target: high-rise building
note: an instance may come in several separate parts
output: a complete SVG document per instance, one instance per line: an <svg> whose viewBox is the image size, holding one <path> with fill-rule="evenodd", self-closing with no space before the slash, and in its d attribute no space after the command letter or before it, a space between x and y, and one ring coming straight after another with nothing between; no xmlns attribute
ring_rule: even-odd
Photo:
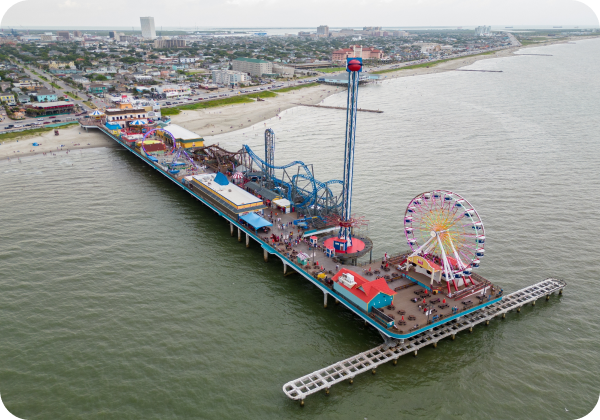
<svg viewBox="0 0 600 420"><path fill-rule="evenodd" d="M322 25L317 28L317 35L320 37L328 37L329 35L329 27L326 25Z"/></svg>
<svg viewBox="0 0 600 420"><path fill-rule="evenodd" d="M186 40L176 39L156 39L158 40L154 40L154 48L160 49L165 48L183 48L187 46L187 42Z"/></svg>
<svg viewBox="0 0 600 420"><path fill-rule="evenodd" d="M264 60L249 58L239 57L232 61L233 70L241 72L248 73L252 76L261 76L264 74L272 74L272 63Z"/></svg>
<svg viewBox="0 0 600 420"><path fill-rule="evenodd" d="M155 26L153 17L140 17L142 33L142 37L152 39L156 38Z"/></svg>
<svg viewBox="0 0 600 420"><path fill-rule="evenodd" d="M117 36L117 32L115 31L109 31L109 37L112 38L116 38Z"/></svg>
<svg viewBox="0 0 600 420"><path fill-rule="evenodd" d="M475 29L476 36L483 37L491 36L492 35L491 28L490 26L480 26Z"/></svg>
<svg viewBox="0 0 600 420"><path fill-rule="evenodd" d="M73 32L73 36L76 37L81 37L83 36L83 32L81 31L76 30L74 31Z"/></svg>
<svg viewBox="0 0 600 420"><path fill-rule="evenodd" d="M70 37L70 33L67 31L57 31L57 36L60 37L67 39L71 38Z"/></svg>

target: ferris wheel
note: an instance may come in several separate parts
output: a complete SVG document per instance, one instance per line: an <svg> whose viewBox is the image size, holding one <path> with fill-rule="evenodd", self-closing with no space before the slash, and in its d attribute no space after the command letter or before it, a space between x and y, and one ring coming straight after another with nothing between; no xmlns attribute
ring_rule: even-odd
<svg viewBox="0 0 600 420"><path fill-rule="evenodd" d="M436 190L422 193L413 198L407 207L404 219L404 229L407 241L413 252L410 257L416 256L423 257L434 263L429 267L439 265L440 279L447 281L449 294L451 281L456 291L461 284L467 286L468 282L476 285L471 276L473 268L479 267L480 258L484 256L485 234L484 226L478 213L470 203L458 194L445 190Z"/></svg>

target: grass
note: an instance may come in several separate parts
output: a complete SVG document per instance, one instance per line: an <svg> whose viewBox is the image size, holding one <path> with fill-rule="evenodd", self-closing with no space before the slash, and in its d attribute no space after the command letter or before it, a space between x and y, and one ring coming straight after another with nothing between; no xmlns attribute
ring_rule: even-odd
<svg viewBox="0 0 600 420"><path fill-rule="evenodd" d="M75 94L74 93L65 91L66 94L72 98L77 100L81 100L82 99Z"/></svg>
<svg viewBox="0 0 600 420"><path fill-rule="evenodd" d="M282 93L300 89L305 88L317 86L320 84L316 82L295 86L287 87L275 90L272 92L278 92Z"/></svg>
<svg viewBox="0 0 600 420"><path fill-rule="evenodd" d="M96 109L97 107L90 101L84 101L83 103L88 106L88 107L92 109Z"/></svg>
<svg viewBox="0 0 600 420"><path fill-rule="evenodd" d="M450 61L456 60L463 59L476 56L494 54L496 51L489 51L491 52L486 52L478 54L471 55L439 60L430 62L412 65L402 67L398 68L388 69L371 72L373 74L380 74L405 70L421 68L433 67L439 64Z"/></svg>
<svg viewBox="0 0 600 420"><path fill-rule="evenodd" d="M31 129L22 131L10 132L0 134L0 141L15 140L25 137L31 137L38 136L46 132L51 131L59 127L40 127L40 128ZM75 122L76 123L67 124L60 127L61 129L73 126L79 124Z"/></svg>
<svg viewBox="0 0 600 420"><path fill-rule="evenodd" d="M277 96L276 93L269 91L247 94L219 99L215 99L201 102L182 105L171 108L167 108L161 109L161 115L177 115L182 110L196 110L229 105L254 102L251 98L259 98L257 97L265 98ZM165 110L169 110L167 114L164 113Z"/></svg>
<svg viewBox="0 0 600 420"><path fill-rule="evenodd" d="M36 75L43 80L48 81L48 79L40 74L33 70L31 70L32 73Z"/></svg>
<svg viewBox="0 0 600 420"><path fill-rule="evenodd" d="M181 113L180 109L174 108L161 108L161 114L162 116L177 115Z"/></svg>
<svg viewBox="0 0 600 420"><path fill-rule="evenodd" d="M50 82L50 85L54 87L56 89L62 89L60 86L52 82Z"/></svg>
<svg viewBox="0 0 600 420"><path fill-rule="evenodd" d="M330 68L314 69L317 71L325 73L329 73L338 72L346 69L344 68L346 67L332 67L334 68Z"/></svg>

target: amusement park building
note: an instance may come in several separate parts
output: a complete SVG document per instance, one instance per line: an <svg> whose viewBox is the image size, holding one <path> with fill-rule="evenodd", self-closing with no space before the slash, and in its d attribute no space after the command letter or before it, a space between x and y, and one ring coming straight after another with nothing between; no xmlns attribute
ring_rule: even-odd
<svg viewBox="0 0 600 420"><path fill-rule="evenodd" d="M377 308L381 308L392 304L393 298L395 292L389 288L384 278L380 278L370 281L364 278L356 273L345 268L342 269L332 277L334 284L332 288L353 303L368 313L373 307ZM352 276L355 284L349 287L340 280L341 277L348 274Z"/></svg>
<svg viewBox="0 0 600 420"><path fill-rule="evenodd" d="M175 139L179 145L185 148L204 147L204 139L197 134L183 127L173 124L171 124L163 128L168 131Z"/></svg>
<svg viewBox="0 0 600 420"><path fill-rule="evenodd" d="M333 51L332 56L332 61L343 61L350 57L356 57L364 59L379 59L383 58L384 52L372 47L363 47L360 45L351 45L350 48L342 49Z"/></svg>
<svg viewBox="0 0 600 420"><path fill-rule="evenodd" d="M105 113L107 122L120 125L123 128L129 123L139 120L147 119L149 117L148 112L143 108L135 108L134 107L121 109L121 108L106 109Z"/></svg>
<svg viewBox="0 0 600 420"><path fill-rule="evenodd" d="M170 98L184 96L189 96L191 93L191 89L189 86L169 85L156 86L156 91L160 94L164 95L166 98Z"/></svg>

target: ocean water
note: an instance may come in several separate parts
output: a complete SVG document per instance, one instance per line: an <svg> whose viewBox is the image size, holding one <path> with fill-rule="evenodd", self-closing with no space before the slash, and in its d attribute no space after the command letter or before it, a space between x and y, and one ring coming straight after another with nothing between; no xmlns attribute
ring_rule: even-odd
<svg viewBox="0 0 600 420"><path fill-rule="evenodd" d="M381 366L375 376L365 374L332 388L331 395L317 394L307 398L305 407L287 399L281 389L283 383L380 344L382 338L341 306L322 307L322 293L298 276L283 277L282 264L273 258L266 264L257 243L248 248L229 235L229 225L127 152L119 149L93 149L0 162L0 394L9 411L24 419L405 419L577 419L588 413L597 404L600 386L598 283L600 268L597 235L600 224L600 162L598 97L600 93L600 39L526 50L553 56L527 56L484 60L471 65L472 69L499 70L503 73L453 72L397 79L360 89L359 107L384 110L382 114L360 113L358 120L353 208L369 220L369 234L375 243L374 256L405 250L401 221L409 199L424 191L444 188L461 194L475 206L486 225L486 253L479 272L510 292L551 276L567 280L566 293L493 322L419 352L419 357L401 357L397 366ZM316 176L322 180L342 177L344 111L297 107L266 123L277 135L276 164L298 159L313 164ZM247 143L260 153L265 123L214 138L223 148L236 149ZM345 105L343 93L324 100L327 105Z"/></svg>

